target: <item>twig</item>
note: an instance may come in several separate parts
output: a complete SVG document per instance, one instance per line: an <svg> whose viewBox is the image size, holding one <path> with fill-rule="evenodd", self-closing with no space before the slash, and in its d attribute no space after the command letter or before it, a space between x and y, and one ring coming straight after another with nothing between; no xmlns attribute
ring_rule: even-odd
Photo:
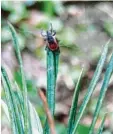
<svg viewBox="0 0 113 134"><path fill-rule="evenodd" d="M50 126L51 134L56 134L55 130L54 121L52 117L51 113L48 106L46 98L43 92L39 89L39 91L38 92L41 99L43 103L44 107L48 120L48 122Z"/></svg>

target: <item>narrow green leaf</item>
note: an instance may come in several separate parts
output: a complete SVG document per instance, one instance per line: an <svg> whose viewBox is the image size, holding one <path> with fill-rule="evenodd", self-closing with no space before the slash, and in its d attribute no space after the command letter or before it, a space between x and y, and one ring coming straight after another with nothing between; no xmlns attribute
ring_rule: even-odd
<svg viewBox="0 0 113 134"><path fill-rule="evenodd" d="M32 102L28 101L29 103L29 108L31 123L32 133L35 134L35 133L39 134L43 134L43 131L39 117L35 109L31 103ZM16 85L16 81L15 84L17 91L16 90L15 95L18 101L17 102L18 106L19 105L20 110L19 110L22 115L24 116L23 109L23 105L24 105L23 101L23 97L17 84Z"/></svg>
<svg viewBox="0 0 113 134"><path fill-rule="evenodd" d="M22 95L22 93L19 88L16 82L16 80L14 85L16 89L15 95L18 102L19 107L21 114L23 117L24 120L24 99Z"/></svg>
<svg viewBox="0 0 113 134"><path fill-rule="evenodd" d="M38 134L43 134L43 130L42 127L39 116L38 115L35 109L29 100L29 108L30 112L31 122L32 130L33 134L37 133Z"/></svg>
<svg viewBox="0 0 113 134"><path fill-rule="evenodd" d="M12 93L14 103L16 111L14 112L16 112L16 116L18 120L18 123L17 121L19 128L19 130L22 130L18 133L20 134L24 134L24 124L22 112L20 108L20 106L18 100L15 95L16 94Z"/></svg>
<svg viewBox="0 0 113 134"><path fill-rule="evenodd" d="M83 68L78 79L75 89L73 97L72 104L69 116L68 125L68 132L67 130L68 134L72 134L72 133L74 126L76 116L77 108L79 94L80 88L80 82L83 72Z"/></svg>
<svg viewBox="0 0 113 134"><path fill-rule="evenodd" d="M111 57L111 58L106 70L103 82L100 92L100 93L97 103L94 114L92 122L90 127L90 131L89 134L92 134L94 129L94 127L98 117L102 104L103 101L106 93L109 82L110 79L113 72L113 53Z"/></svg>
<svg viewBox="0 0 113 134"><path fill-rule="evenodd" d="M14 94L16 103L18 110L20 119L23 125L24 125L24 111L23 106L24 102L23 104L22 101L20 99L17 91L15 91Z"/></svg>
<svg viewBox="0 0 113 134"><path fill-rule="evenodd" d="M98 130L97 134L102 134L103 128L104 128L104 124L106 116L106 113L103 118L100 126Z"/></svg>
<svg viewBox="0 0 113 134"><path fill-rule="evenodd" d="M52 115L54 115L55 103L55 75L54 60L54 55L52 51L50 51L47 47L47 94L46 92L48 106ZM46 120L44 129L44 133L46 134L50 134L50 130L49 125L47 119Z"/></svg>
<svg viewBox="0 0 113 134"><path fill-rule="evenodd" d="M56 82L58 70L59 56L60 53L58 49L58 51L54 51L54 52L47 48L46 47L47 55L47 101L50 111L52 115L53 116L54 116L55 104L55 92ZM47 121L47 118L46 120L44 129L44 133L46 134L50 134L50 130L49 125Z"/></svg>
<svg viewBox="0 0 113 134"><path fill-rule="evenodd" d="M6 72L4 68L3 67L1 68L2 74L2 79L3 85L5 92L6 97L9 110L10 116L12 121L12 125L14 125L11 127L16 127L13 129L13 133L16 134L14 133L20 134L24 134L23 127L19 114L15 99L14 95L13 94L11 85Z"/></svg>
<svg viewBox="0 0 113 134"><path fill-rule="evenodd" d="M17 57L20 68L21 75L22 79L22 84L23 88L22 86L23 91L24 105L24 121L25 127L24 131L25 129L25 134L31 133L31 126L29 126L30 122L30 119L27 117L29 117L28 113L29 115L28 110L28 103L27 94L27 90L25 78L23 67L22 58L21 57L19 45L17 38L16 32L13 27L10 23L8 23L12 36L13 40L13 44L15 51L16 57Z"/></svg>
<svg viewBox="0 0 113 134"><path fill-rule="evenodd" d="M22 100L20 98L18 91L15 92L15 96L19 109L21 110L18 110L22 113L21 114L23 117L24 119L24 104Z"/></svg>
<svg viewBox="0 0 113 134"><path fill-rule="evenodd" d="M59 50L53 53L54 55L54 61L55 73L55 85L56 83L57 76L58 72L58 68L59 60L60 51Z"/></svg>
<svg viewBox="0 0 113 134"><path fill-rule="evenodd" d="M4 112L5 113L8 120L10 123L10 118L8 108L6 103L1 99L1 107L3 108Z"/></svg>
<svg viewBox="0 0 113 134"><path fill-rule="evenodd" d="M49 108L53 116L54 113L55 105L55 77L54 62L54 57L53 52L48 49L47 52L47 100Z"/></svg>
<svg viewBox="0 0 113 134"><path fill-rule="evenodd" d="M76 134L77 128L80 120L82 116L87 105L94 90L96 86L99 79L100 75L102 71L102 69L104 65L105 60L107 55L108 49L108 45L110 41L110 39L105 46L99 61L95 72L93 77L90 83L87 91L85 96L83 100L83 103L82 103L78 112L74 126L74 129L72 134Z"/></svg>
<svg viewBox="0 0 113 134"><path fill-rule="evenodd" d="M8 107L9 114L11 123L11 129L13 134L18 134L17 121L16 123L15 115L12 103L11 102L11 97L10 97L8 88L6 84L6 82L2 74L2 77L1 77L4 90L6 98L6 100Z"/></svg>

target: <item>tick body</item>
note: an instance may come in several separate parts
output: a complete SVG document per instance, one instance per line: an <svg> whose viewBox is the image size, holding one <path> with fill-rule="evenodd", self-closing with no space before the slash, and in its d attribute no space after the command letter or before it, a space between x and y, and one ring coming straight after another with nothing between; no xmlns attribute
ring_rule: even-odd
<svg viewBox="0 0 113 134"><path fill-rule="evenodd" d="M55 36L56 32L52 29L52 25L51 24L51 29L47 31L46 30L46 34L41 33L41 34L44 38L45 41L47 41L47 46L51 51L55 51L59 49L58 41L57 40Z"/></svg>
<svg viewBox="0 0 113 134"><path fill-rule="evenodd" d="M58 49L59 48L58 43L55 37L52 35L51 34L48 30L47 33L47 45L50 50L54 51Z"/></svg>

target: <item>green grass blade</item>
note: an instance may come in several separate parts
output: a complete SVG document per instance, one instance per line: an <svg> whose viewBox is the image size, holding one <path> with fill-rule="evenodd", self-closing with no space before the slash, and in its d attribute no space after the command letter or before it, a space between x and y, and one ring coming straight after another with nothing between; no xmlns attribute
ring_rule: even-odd
<svg viewBox="0 0 113 134"><path fill-rule="evenodd" d="M76 116L77 108L79 94L80 88L80 82L83 72L83 68L78 79L75 89L73 97L72 104L69 116L68 125L68 129L67 133L69 134L73 134L72 133L74 126Z"/></svg>
<svg viewBox="0 0 113 134"><path fill-rule="evenodd" d="M14 126L11 126L16 128L16 130L12 129L14 130L13 133L16 134L14 133L20 134L24 134L22 122L20 118L19 112L17 106L14 94L13 95L11 84L9 80L6 72L4 68L3 67L1 68L2 74L2 80L5 92L6 97L9 110L9 112L12 112L10 114L11 120L14 120L12 125Z"/></svg>
<svg viewBox="0 0 113 134"><path fill-rule="evenodd" d="M35 134L33 133L38 133L43 134L43 131L41 123L38 115L35 109L31 103L30 102L31 101L27 101L29 102L29 109L30 114L31 122L32 133ZM17 104L18 104L20 109L20 113L24 116L23 107L24 102L23 104L24 100L23 102L23 97L17 84L15 82L15 86L17 90L15 93L15 95L18 101L17 100Z"/></svg>
<svg viewBox="0 0 113 134"><path fill-rule="evenodd" d="M15 106L16 112L16 116L18 120L19 125L18 123L19 126L19 130L20 130L22 131L18 133L20 134L24 134L24 126L23 115L18 101L18 97L17 99L14 93L13 94L13 99Z"/></svg>
<svg viewBox="0 0 113 134"><path fill-rule="evenodd" d="M8 108L6 103L1 99L1 106L4 111L5 114L9 122L10 122L10 118Z"/></svg>
<svg viewBox="0 0 113 134"><path fill-rule="evenodd" d="M47 50L47 100L49 108L52 114L53 115L54 115L55 103L55 76L54 61L54 56L53 52L48 49Z"/></svg>
<svg viewBox="0 0 113 134"><path fill-rule="evenodd" d="M105 60L107 55L108 49L108 45L110 41L110 39L105 46L99 61L95 72L93 77L90 83L87 91L85 96L83 100L83 103L82 103L78 112L74 126L74 129L72 134L76 134L77 128L80 120L82 116L87 105L94 90L96 86L99 79L100 75L102 71L102 69L104 65Z"/></svg>
<svg viewBox="0 0 113 134"><path fill-rule="evenodd" d="M24 110L23 106L24 104L20 98L18 91L16 92L15 93L15 97L17 101L18 106L20 110L18 111L20 111L23 118L24 118Z"/></svg>
<svg viewBox="0 0 113 134"><path fill-rule="evenodd" d="M20 52L19 45L17 38L16 32L13 27L10 23L8 23L12 36L13 40L13 44L15 51L16 57L17 57L20 68L21 75L22 79L22 84L23 88L22 86L23 91L24 105L24 121L25 127L24 131L25 129L25 134L31 133L31 127L29 126L30 122L30 119L27 117L29 117L28 112L28 104L27 93L27 89L25 80L25 76L24 73L22 60Z"/></svg>
<svg viewBox="0 0 113 134"><path fill-rule="evenodd" d="M103 128L104 128L104 124L106 116L106 113L103 118L100 126L98 130L97 134L102 134Z"/></svg>
<svg viewBox="0 0 113 134"><path fill-rule="evenodd" d="M6 101L8 106L9 116L10 114L11 127L13 134L18 134L18 130L15 118L15 116L12 103L11 104L11 99L9 95L9 91L7 86L6 83L5 79L4 78L2 74L2 77L1 77L4 90L6 98Z"/></svg>
<svg viewBox="0 0 113 134"><path fill-rule="evenodd" d="M46 92L48 106L52 115L54 115L55 103L55 75L54 60L54 53L47 48L47 94ZM50 130L49 125L47 119L46 119L44 131L45 134L50 134Z"/></svg>
<svg viewBox="0 0 113 134"><path fill-rule="evenodd" d="M24 119L24 100L22 94L22 93L16 82L15 82L14 86L16 89L15 95L18 101L18 104L20 108L21 113Z"/></svg>
<svg viewBox="0 0 113 134"><path fill-rule="evenodd" d="M43 134L43 130L42 127L39 116L38 115L35 109L29 100L29 108L31 120L32 130L33 134L37 133L42 134Z"/></svg>
<svg viewBox="0 0 113 134"><path fill-rule="evenodd" d="M55 85L56 83L57 76L58 72L58 68L59 60L60 51L57 51L53 53L54 55L54 61L55 73Z"/></svg>
<svg viewBox="0 0 113 134"><path fill-rule="evenodd" d="M19 97L18 92L19 91L15 91L14 93L16 102L16 104L18 107L18 108L20 119L23 125L24 123L24 113L23 104Z"/></svg>
<svg viewBox="0 0 113 134"><path fill-rule="evenodd" d="M92 134L94 129L94 127L98 117L102 104L103 100L104 100L105 94L106 93L109 82L110 79L113 72L113 53L111 57L111 58L106 70L103 82L100 92L100 93L97 103L95 110L93 119L90 127L90 131L89 134Z"/></svg>
<svg viewBox="0 0 113 134"><path fill-rule="evenodd" d="M59 56L60 53L58 49L58 51L54 51L54 52L47 48L46 47L47 53L47 100L48 106L52 115L53 116L54 116L55 104L55 92L56 82L58 70ZM47 121L47 118L46 121L44 131L45 134L50 134L50 130L49 125Z"/></svg>

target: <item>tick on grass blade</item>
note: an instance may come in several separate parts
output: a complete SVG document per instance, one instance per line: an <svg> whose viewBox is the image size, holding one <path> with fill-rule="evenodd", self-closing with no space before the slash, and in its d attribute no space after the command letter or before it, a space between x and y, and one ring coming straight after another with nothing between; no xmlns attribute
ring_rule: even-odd
<svg viewBox="0 0 113 134"><path fill-rule="evenodd" d="M55 36L56 34L56 32L57 31L53 30L52 25L50 22L50 27L51 25L50 30L45 31L47 32L41 31L41 35L42 35L45 41L47 41L47 46L45 47L47 47L52 51L58 51L59 49L58 41Z"/></svg>

